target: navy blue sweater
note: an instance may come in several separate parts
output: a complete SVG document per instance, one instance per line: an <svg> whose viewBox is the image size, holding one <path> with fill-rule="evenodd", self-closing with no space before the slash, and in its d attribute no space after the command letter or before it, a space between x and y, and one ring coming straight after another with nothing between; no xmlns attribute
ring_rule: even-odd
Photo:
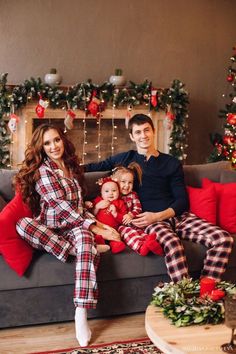
<svg viewBox="0 0 236 354"><path fill-rule="evenodd" d="M169 155L159 152L159 157L151 156L147 161L145 156L140 154L137 151L131 150L130 151L112 156L101 162L88 164L84 167L87 172L92 171L104 171L111 170L118 165L128 166L130 162L135 161L141 166L143 173L142 180L142 184L138 185L136 180L134 188L138 194L142 205L143 211L148 211L155 212L162 211L170 207L175 211L175 215L177 216L188 210L189 207L188 198L184 181L184 176L181 163L175 158Z"/></svg>

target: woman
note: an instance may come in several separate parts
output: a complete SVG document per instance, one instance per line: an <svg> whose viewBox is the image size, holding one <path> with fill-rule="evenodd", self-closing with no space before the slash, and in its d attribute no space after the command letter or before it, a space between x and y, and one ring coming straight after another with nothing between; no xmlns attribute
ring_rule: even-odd
<svg viewBox="0 0 236 354"><path fill-rule="evenodd" d="M107 240L120 240L119 234L113 229L87 217L83 210L82 194L83 190L83 172L73 145L58 127L48 124L42 124L34 131L32 139L25 152L25 159L19 172L16 176L15 182L22 195L23 200L32 210L34 218L24 218L18 221L16 229L21 236L36 249L43 249L57 257L61 261L65 262L70 254L76 256L74 303L76 308L75 315L75 323L76 337L81 346L87 346L92 335L87 322L87 309L96 307L98 295L96 275L99 259L99 255L94 245L94 237L93 233L102 235Z"/></svg>

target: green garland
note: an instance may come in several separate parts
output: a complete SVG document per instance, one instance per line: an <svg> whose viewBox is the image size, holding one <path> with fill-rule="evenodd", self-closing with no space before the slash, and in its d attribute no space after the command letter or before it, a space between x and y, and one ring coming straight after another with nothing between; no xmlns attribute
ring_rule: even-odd
<svg viewBox="0 0 236 354"><path fill-rule="evenodd" d="M3 118L11 113L13 106L15 111L27 105L29 99L39 100L39 96L48 101L51 108L66 108L86 110L89 102L94 95L102 102L103 111L109 104L115 107L126 106L134 107L140 105L147 105L149 109L155 111L164 110L167 112L170 108L174 115L173 128L170 138L170 153L177 158L184 161L186 157L185 150L187 146L186 142L187 126L186 120L188 116L188 93L185 91L184 84L178 80L174 80L170 88L162 89L157 89L157 104L154 108L150 102L152 83L146 79L141 85L130 81L128 87L119 89L109 82L105 82L101 85L95 85L90 79L86 82L77 84L64 89L57 86L53 87L42 82L41 78L27 80L22 84L11 87L7 86L7 73L3 73L0 78L0 167L6 167L9 161L9 134L7 133L6 124Z"/></svg>
<svg viewBox="0 0 236 354"><path fill-rule="evenodd" d="M156 306L161 307L165 316L171 320L172 324L178 327L191 325L194 324L204 324L209 323L216 324L222 322L224 318L224 307L222 301L214 301L207 297L203 298L199 297L200 286L198 280L193 281L192 279L184 279L176 283L163 283L156 287L154 290L153 298L151 303ZM217 284L217 288L224 290L228 294L236 294L236 286L232 284L222 281Z"/></svg>

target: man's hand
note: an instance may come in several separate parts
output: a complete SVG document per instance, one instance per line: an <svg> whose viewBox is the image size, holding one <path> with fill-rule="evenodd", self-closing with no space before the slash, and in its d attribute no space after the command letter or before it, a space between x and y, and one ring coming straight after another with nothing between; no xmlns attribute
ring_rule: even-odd
<svg viewBox="0 0 236 354"><path fill-rule="evenodd" d="M138 227L143 228L149 225L158 221L158 215L156 215L160 213L149 212L145 212L136 216L136 218L131 221L132 224Z"/></svg>
<svg viewBox="0 0 236 354"><path fill-rule="evenodd" d="M169 208L165 210L160 212L148 212L140 213L140 214L136 216L136 218L132 220L132 224L136 225L135 226L143 228L151 224L171 218L175 216L175 211L171 208Z"/></svg>

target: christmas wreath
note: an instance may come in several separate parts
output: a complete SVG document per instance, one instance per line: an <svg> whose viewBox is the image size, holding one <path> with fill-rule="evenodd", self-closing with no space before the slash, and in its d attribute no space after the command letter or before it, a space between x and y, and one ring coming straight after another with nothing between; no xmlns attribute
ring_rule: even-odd
<svg viewBox="0 0 236 354"><path fill-rule="evenodd" d="M194 324L207 324L205 323L218 324L224 320L224 308L223 301L216 296L215 297L210 295L200 297L200 285L199 280L184 279L176 283L171 282L169 283L159 283L157 287L154 289L153 298L151 304L161 308L165 316L171 320L172 324L178 327L188 326ZM236 294L236 285L222 281L216 284L215 294L221 290L226 295Z"/></svg>

